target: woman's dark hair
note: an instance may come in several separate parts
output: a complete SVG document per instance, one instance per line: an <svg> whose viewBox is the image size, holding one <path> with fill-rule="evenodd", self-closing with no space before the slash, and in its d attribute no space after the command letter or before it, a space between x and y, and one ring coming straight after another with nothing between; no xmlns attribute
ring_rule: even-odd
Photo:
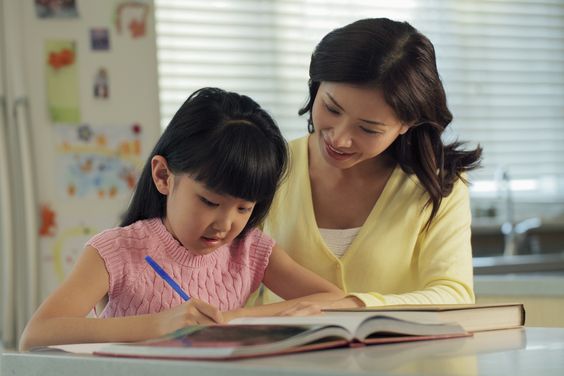
<svg viewBox="0 0 564 376"><path fill-rule="evenodd" d="M120 225L126 226L139 220L159 217L163 218L166 214L166 197L157 190L153 181L151 171L151 160L153 156L158 155L165 157L172 174L188 174L211 190L221 194L226 194L256 203L251 216L241 235L261 223L268 212L278 185L285 173L288 159L286 142L272 117L249 97L215 88L204 88L195 92L187 99L174 116L155 146L143 169L130 204Z"/></svg>
<svg viewBox="0 0 564 376"><path fill-rule="evenodd" d="M309 72L309 99L299 114L309 113L308 131L313 134L312 107L321 82L326 81L371 86L380 89L387 103L395 112L401 122L410 125L409 130L394 141L386 151L401 167L408 174L415 174L430 197L427 204L432 204L431 214L427 224L428 226L437 212L442 199L451 193L454 182L459 178L464 180L461 174L479 166L482 149L478 146L474 151L459 150L463 143L457 142L445 145L440 137L453 118L447 106L446 95L438 73L434 48L430 40L406 22L398 22L383 18L360 20L331 32L322 39L312 54Z"/></svg>

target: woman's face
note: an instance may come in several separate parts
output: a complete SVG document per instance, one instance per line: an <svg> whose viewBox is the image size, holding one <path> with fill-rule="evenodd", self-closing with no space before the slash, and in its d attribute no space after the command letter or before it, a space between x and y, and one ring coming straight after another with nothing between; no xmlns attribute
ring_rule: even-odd
<svg viewBox="0 0 564 376"><path fill-rule="evenodd" d="M342 169L346 169L377 157L391 145L397 138L408 130L409 126L401 123L393 110L385 101L382 93L379 89L343 83L327 82L322 82L315 98L312 111L312 118L315 129L314 135L323 159L332 166Z"/></svg>

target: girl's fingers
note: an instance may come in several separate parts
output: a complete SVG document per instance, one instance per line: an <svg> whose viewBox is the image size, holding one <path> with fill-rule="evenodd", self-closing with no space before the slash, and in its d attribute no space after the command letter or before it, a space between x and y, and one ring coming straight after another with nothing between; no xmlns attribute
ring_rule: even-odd
<svg viewBox="0 0 564 376"><path fill-rule="evenodd" d="M196 321L200 324L204 324L223 323L224 321L222 313L220 312L218 308L214 306L200 300L195 300L191 302L193 306L197 311L198 316Z"/></svg>

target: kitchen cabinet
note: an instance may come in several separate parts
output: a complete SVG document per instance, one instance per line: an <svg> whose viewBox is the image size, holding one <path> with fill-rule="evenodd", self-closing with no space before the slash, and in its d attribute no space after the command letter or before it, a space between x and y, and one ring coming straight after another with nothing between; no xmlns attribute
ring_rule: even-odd
<svg viewBox="0 0 564 376"><path fill-rule="evenodd" d="M564 273L553 274L547 273L539 273L537 274L517 274L476 276L474 285L477 303L519 302L524 304L526 313L526 327L564 327Z"/></svg>

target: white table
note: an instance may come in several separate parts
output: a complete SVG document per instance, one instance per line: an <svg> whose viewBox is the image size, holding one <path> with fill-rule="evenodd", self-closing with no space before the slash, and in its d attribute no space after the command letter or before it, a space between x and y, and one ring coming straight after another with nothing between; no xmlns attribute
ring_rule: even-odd
<svg viewBox="0 0 564 376"><path fill-rule="evenodd" d="M270 376L285 375L403 375L511 375L564 375L564 328L527 328L510 330L476 333L474 337L409 343L371 346L362 348L329 350L282 356L223 362L179 361L115 358L89 356L60 353L28 353L6 352L2 354L2 376L23 375L59 376L144 375L174 376L179 375L213 376L218 375L241 376L266 375Z"/></svg>

